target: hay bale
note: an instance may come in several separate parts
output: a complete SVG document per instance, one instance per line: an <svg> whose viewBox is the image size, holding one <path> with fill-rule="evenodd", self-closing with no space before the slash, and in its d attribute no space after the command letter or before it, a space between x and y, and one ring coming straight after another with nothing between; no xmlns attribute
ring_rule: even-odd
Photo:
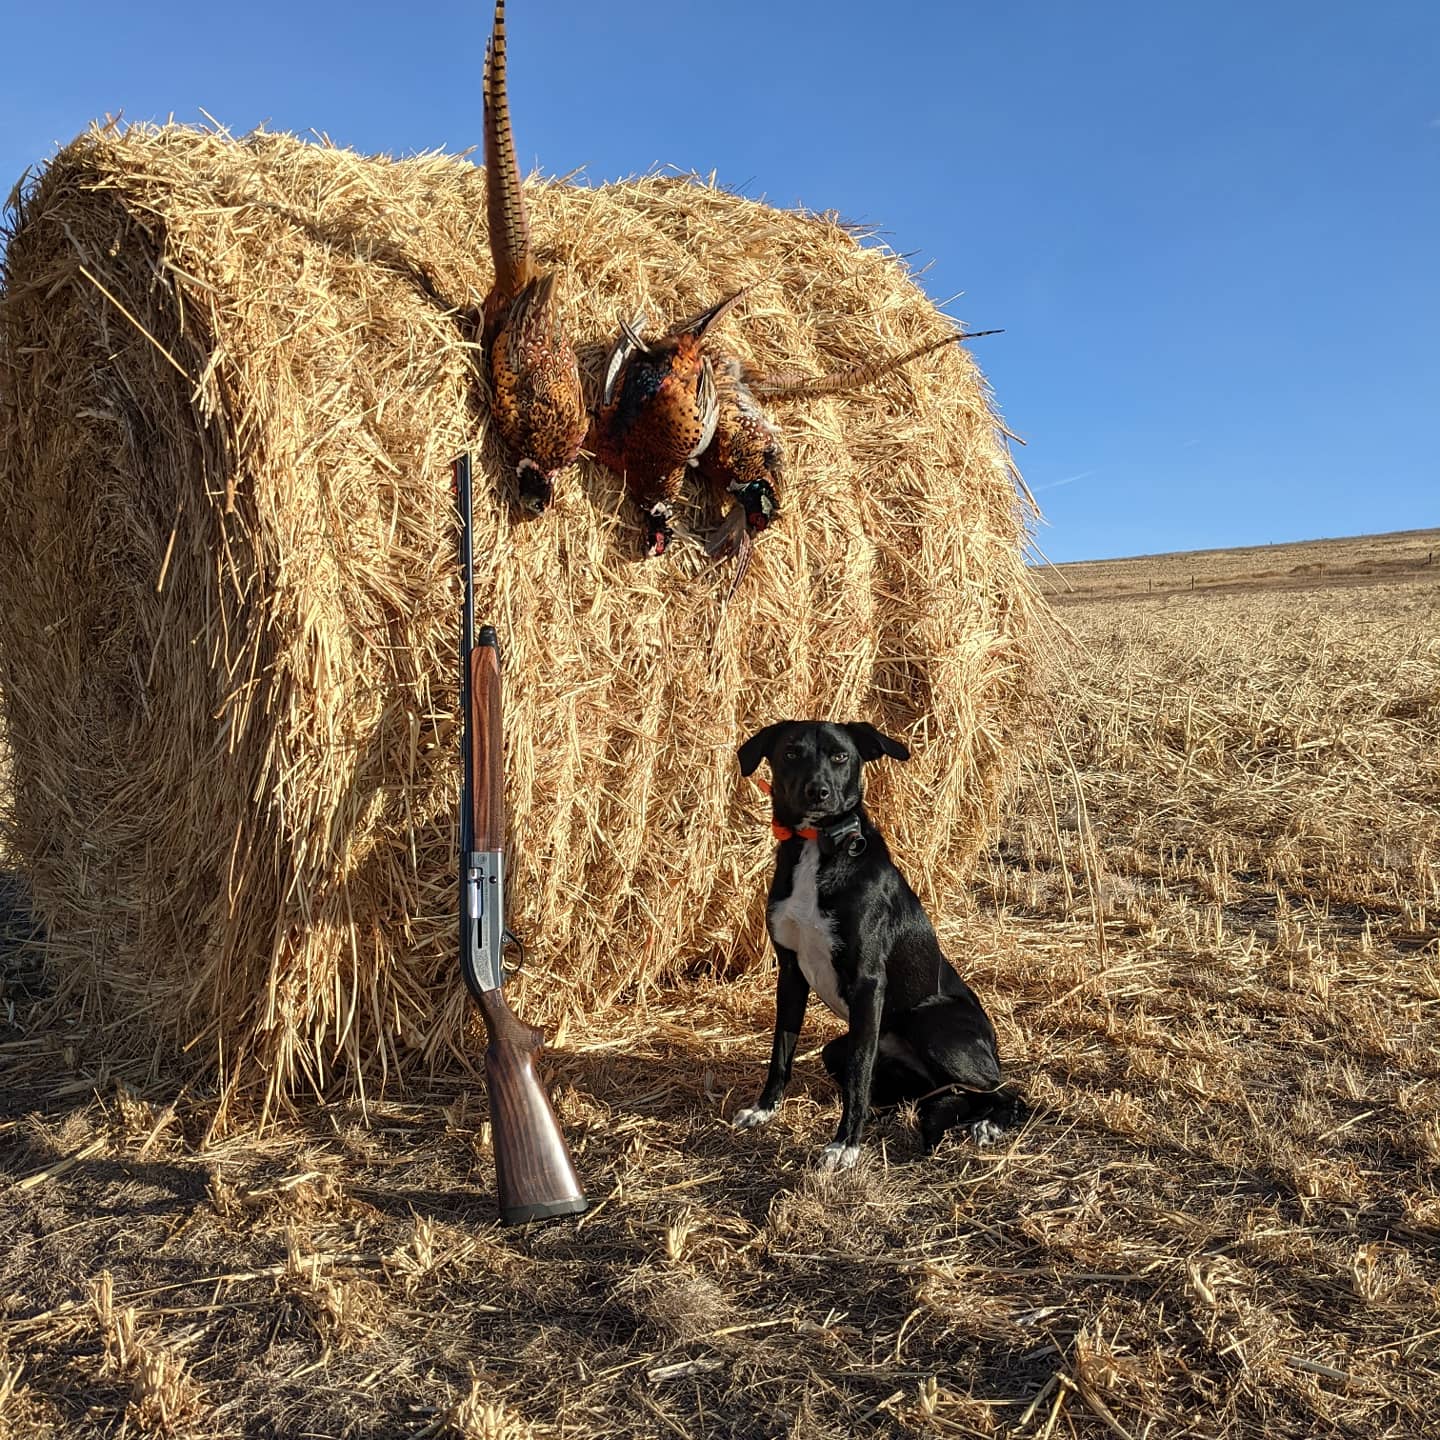
<svg viewBox="0 0 1440 1440"><path fill-rule="evenodd" d="M53 974L114 1026L114 1043L185 1050L234 1085L264 1080L268 1099L344 1078L388 1076L461 1050L467 1011L452 959L456 580L448 460L466 444L479 449L478 603L505 640L514 923L531 943L519 1004L546 1021L633 999L685 972L765 964L762 898L770 848L761 799L736 773L733 746L754 728L784 715L867 717L909 741L916 760L876 775L875 805L932 904L955 903L992 806L1031 670L1031 593L1022 568L1023 515L982 379L968 353L947 350L861 394L782 408L791 446L785 520L762 544L737 598L691 548L670 562L637 563L636 523L616 478L589 462L565 478L551 513L524 521L474 391L462 311L489 288L482 172L454 157L378 160L264 133L242 139L174 127L92 130L55 157L15 209L0 302L0 649L5 728L16 759L14 839L50 933ZM686 179L654 177L606 187L530 186L538 256L566 271L565 301L577 341L604 339L642 302L654 317L681 317L741 283L757 287L719 337L759 365L825 371L935 337L944 322L898 261L830 219L779 211ZM696 496L690 527L713 524L719 504Z"/></svg>

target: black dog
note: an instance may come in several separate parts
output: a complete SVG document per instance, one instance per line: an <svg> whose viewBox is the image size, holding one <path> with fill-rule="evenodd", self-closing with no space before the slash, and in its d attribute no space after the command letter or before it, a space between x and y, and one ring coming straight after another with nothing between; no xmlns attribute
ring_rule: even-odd
<svg viewBox="0 0 1440 1440"><path fill-rule="evenodd" d="M843 1111L836 1138L820 1156L824 1168L847 1168L857 1161L862 1130L869 1107L918 1100L922 1138L928 1153L950 1127L967 1122L977 1143L993 1139L1023 1110L1016 1096L999 1090L1001 1075L993 1027L976 996L942 953L930 921L862 805L862 764L885 755L904 762L908 748L869 725L786 721L767 726L738 748L742 774L752 775L763 758L771 761L774 828L780 846L768 903L768 927L779 961L775 1037L766 1083L754 1105L735 1114L734 1125L747 1128L768 1122L783 1099L811 987L832 1011L849 1022L849 1033L824 1047L822 1060L843 1091Z"/></svg>

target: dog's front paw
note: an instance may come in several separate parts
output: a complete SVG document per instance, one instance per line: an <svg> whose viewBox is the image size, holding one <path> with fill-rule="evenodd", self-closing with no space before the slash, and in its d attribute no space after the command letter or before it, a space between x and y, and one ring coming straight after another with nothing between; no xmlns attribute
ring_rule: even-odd
<svg viewBox="0 0 1440 1440"><path fill-rule="evenodd" d="M858 1161L861 1151L860 1145L847 1145L837 1141L829 1144L820 1152L816 1162L817 1168L826 1171L853 1169Z"/></svg>
<svg viewBox="0 0 1440 1440"><path fill-rule="evenodd" d="M984 1119L973 1122L968 1128L973 1142L978 1146L986 1146L994 1144L1003 1139L1005 1132L1003 1127L988 1119Z"/></svg>
<svg viewBox="0 0 1440 1440"><path fill-rule="evenodd" d="M775 1113L775 1108L747 1107L736 1112L732 1119L732 1124L734 1128L744 1129L753 1128L766 1124L772 1119Z"/></svg>

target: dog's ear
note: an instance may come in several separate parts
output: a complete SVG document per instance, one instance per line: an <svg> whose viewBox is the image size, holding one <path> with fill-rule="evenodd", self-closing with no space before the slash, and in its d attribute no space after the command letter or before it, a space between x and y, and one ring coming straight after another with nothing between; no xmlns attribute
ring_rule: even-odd
<svg viewBox="0 0 1440 1440"><path fill-rule="evenodd" d="M768 725L749 738L738 748L737 755L743 776L749 776L756 770L761 760L769 758L779 732L790 722L782 721Z"/></svg>
<svg viewBox="0 0 1440 1440"><path fill-rule="evenodd" d="M868 722L847 723L843 727L855 744L863 761L873 761L885 756L904 762L910 758L910 752L905 745L880 731Z"/></svg>

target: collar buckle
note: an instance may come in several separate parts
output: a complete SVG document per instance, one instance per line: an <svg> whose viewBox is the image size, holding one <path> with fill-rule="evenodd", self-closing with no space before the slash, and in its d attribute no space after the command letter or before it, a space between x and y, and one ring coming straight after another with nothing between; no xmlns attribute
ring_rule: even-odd
<svg viewBox="0 0 1440 1440"><path fill-rule="evenodd" d="M858 814L852 812L834 824L818 829L817 838L822 856L832 856L842 851L853 859L864 853L867 843L862 832Z"/></svg>

